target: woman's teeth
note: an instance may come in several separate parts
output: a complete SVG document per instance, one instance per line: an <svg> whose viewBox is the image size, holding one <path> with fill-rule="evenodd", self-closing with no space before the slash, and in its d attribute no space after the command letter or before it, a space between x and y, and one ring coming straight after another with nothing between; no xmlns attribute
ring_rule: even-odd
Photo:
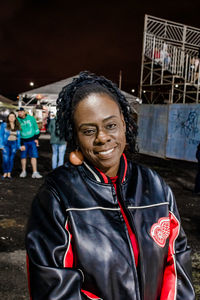
<svg viewBox="0 0 200 300"><path fill-rule="evenodd" d="M113 147L112 149L106 151L102 151L98 153L101 154L105 155L111 153L114 149Z"/></svg>

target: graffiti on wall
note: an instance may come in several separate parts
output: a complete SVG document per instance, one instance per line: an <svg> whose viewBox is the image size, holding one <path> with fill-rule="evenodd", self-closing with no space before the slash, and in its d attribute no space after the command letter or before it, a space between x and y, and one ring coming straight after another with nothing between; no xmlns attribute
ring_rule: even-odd
<svg viewBox="0 0 200 300"><path fill-rule="evenodd" d="M174 118L175 123L174 126L175 132L179 132L180 135L184 137L188 140L189 144L198 144L199 142L199 136L200 130L198 126L198 123L200 115L199 112L195 111L185 112L181 111L183 112L176 112L178 113L174 114L175 120Z"/></svg>
<svg viewBox="0 0 200 300"><path fill-rule="evenodd" d="M174 104L169 106L159 105L141 105L138 120L139 129L138 142L140 152L155 156L186 160L196 162L196 148L200 141L200 104Z"/></svg>

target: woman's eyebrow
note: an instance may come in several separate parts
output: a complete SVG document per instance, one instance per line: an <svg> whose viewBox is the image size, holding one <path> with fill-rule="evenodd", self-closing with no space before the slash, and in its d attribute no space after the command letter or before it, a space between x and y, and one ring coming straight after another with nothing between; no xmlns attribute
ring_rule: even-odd
<svg viewBox="0 0 200 300"><path fill-rule="evenodd" d="M95 127L97 125L93 123L83 123L79 126L79 130L80 129L85 126L91 126Z"/></svg>
<svg viewBox="0 0 200 300"><path fill-rule="evenodd" d="M79 130L80 129L85 126L96 126L96 123L83 123L79 126ZM105 122L113 118L114 118L118 117L115 115L114 115L107 117L104 119L103 118L103 122Z"/></svg>
<svg viewBox="0 0 200 300"><path fill-rule="evenodd" d="M108 120L113 118L117 118L117 116L116 115L112 115L108 117L103 120L103 122L109 121Z"/></svg>

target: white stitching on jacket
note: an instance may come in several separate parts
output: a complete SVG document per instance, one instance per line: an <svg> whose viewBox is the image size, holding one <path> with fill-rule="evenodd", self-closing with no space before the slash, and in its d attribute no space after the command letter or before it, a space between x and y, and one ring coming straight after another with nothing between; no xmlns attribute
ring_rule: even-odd
<svg viewBox="0 0 200 300"><path fill-rule="evenodd" d="M66 213L68 211L82 211L95 210L99 210L97 209L104 210L119 211L120 211L120 208L113 208L101 207L97 206L97 207L81 208L72 208L66 209Z"/></svg>
<svg viewBox="0 0 200 300"><path fill-rule="evenodd" d="M97 210L99 209L102 210L119 211L120 211L120 208L111 208L96 206L96 207L80 208L70 208L66 209L66 213L68 211L80 211ZM167 205L170 203L168 202L164 202L162 203L155 204L144 206L128 206L128 209L137 209L150 208L155 206L156 208L156 206Z"/></svg>
<svg viewBox="0 0 200 300"><path fill-rule="evenodd" d="M84 164L89 170L93 175L98 182L102 182L101 181L100 179L95 172L88 166L86 162L83 162Z"/></svg>
<svg viewBox="0 0 200 300"><path fill-rule="evenodd" d="M163 203L151 204L153 205L139 206L128 206L128 209L138 209L149 208L163 205L167 205L170 203L168 202L161 202Z"/></svg>

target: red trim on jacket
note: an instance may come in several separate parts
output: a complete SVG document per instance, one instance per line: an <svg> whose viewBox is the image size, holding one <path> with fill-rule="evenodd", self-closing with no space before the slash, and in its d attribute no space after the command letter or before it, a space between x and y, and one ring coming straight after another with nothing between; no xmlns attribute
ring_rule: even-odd
<svg viewBox="0 0 200 300"><path fill-rule="evenodd" d="M123 209L119 201L118 202L119 206L125 222L128 230L129 236L131 243L134 255L135 261L135 262L136 268L138 264L139 248L136 237L131 228L129 222ZM111 180L114 186L117 195L117 183L118 176L114 176L116 177L110 177ZM127 172L123 173L126 174L126 173ZM125 178L125 175L124 176Z"/></svg>
<svg viewBox="0 0 200 300"><path fill-rule="evenodd" d="M125 155L123 152L122 157L123 155L125 165L123 179L122 180L122 184L123 182L125 179L125 178L127 171L127 160Z"/></svg>
<svg viewBox="0 0 200 300"><path fill-rule="evenodd" d="M108 179L106 175L101 171L97 168L96 169L101 175L103 179L106 184L108 183Z"/></svg>
<svg viewBox="0 0 200 300"><path fill-rule="evenodd" d="M71 268L73 267L75 263L75 259L72 247L72 235L69 230L69 225L68 220L65 225L65 229L67 230L69 236L68 247L65 254L64 259L64 267L67 268ZM100 299L100 298L89 292L81 289L81 293L82 292L90 299Z"/></svg>
<svg viewBox="0 0 200 300"><path fill-rule="evenodd" d="M68 268L72 268L73 266L74 261L74 257L72 247L72 242L71 244L72 239L72 235L69 231L69 227L68 222L66 222L65 227L66 231L67 230L69 237L68 247L64 257L64 267Z"/></svg>
<svg viewBox="0 0 200 300"><path fill-rule="evenodd" d="M100 298L89 292L82 289L81 288L81 292L85 294L88 298L93 300L94 299L100 299Z"/></svg>
<svg viewBox="0 0 200 300"><path fill-rule="evenodd" d="M162 288L160 300L174 300L176 299L177 291L177 274L176 270L175 253L175 242L179 234L180 227L180 223L172 212L171 211L169 215L170 219L170 229L169 246L167 262L167 264L165 268L164 273Z"/></svg>

